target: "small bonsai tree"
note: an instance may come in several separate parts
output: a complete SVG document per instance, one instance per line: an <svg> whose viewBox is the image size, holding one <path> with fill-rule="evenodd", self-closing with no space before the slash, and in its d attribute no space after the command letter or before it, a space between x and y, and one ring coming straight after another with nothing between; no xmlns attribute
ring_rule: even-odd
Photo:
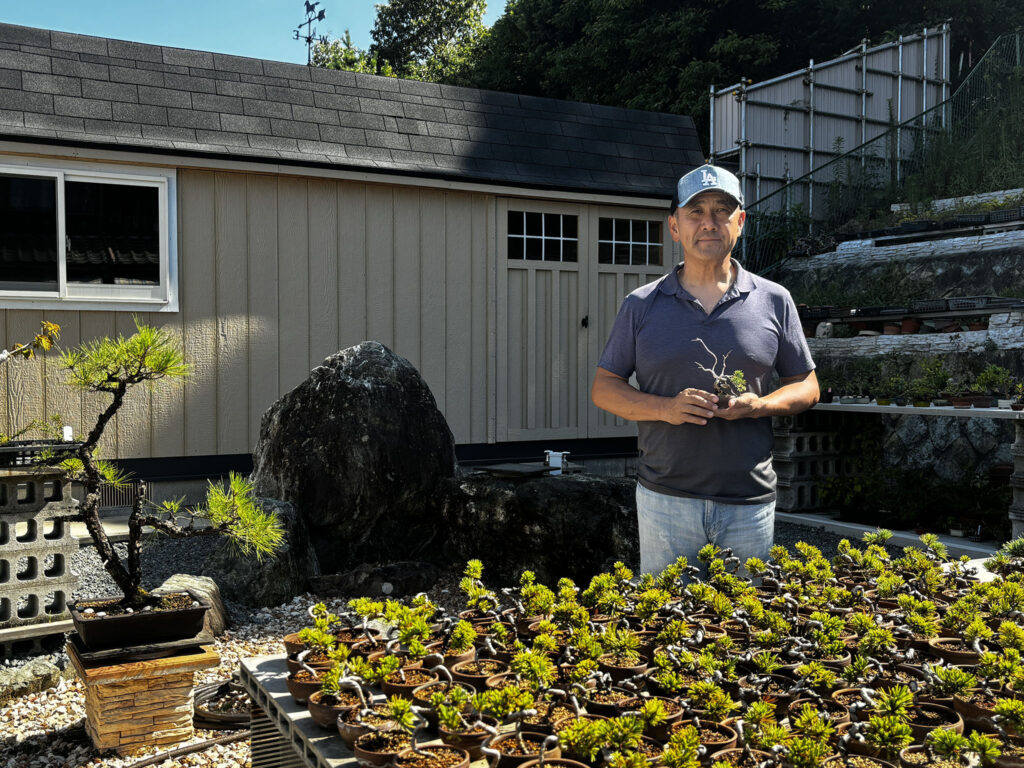
<svg viewBox="0 0 1024 768"><path fill-rule="evenodd" d="M190 372L179 344L168 331L145 325L136 319L136 332L131 336L87 342L61 353L60 365L67 374L69 384L77 389L111 397L82 443L66 450L58 450L46 460L61 467L68 476L82 485L85 495L78 509L107 572L124 595L120 604L134 608L147 602L148 594L142 587L141 549L144 527L148 526L171 537L225 534L242 553L260 558L273 554L283 542L283 529L275 515L263 510L254 500L252 485L241 476L232 474L226 487L211 482L204 507L194 510L183 509L180 501L166 501L159 505L152 504L145 498L145 486L140 484L128 523L127 558L122 558L113 547L99 520L100 489L104 482L124 483L127 479L110 464L96 458L97 447L107 426L121 408L130 392L141 385L185 380ZM197 528L195 524L200 518L208 521L209 527ZM183 515L189 518L187 525L179 525L177 519Z"/></svg>
<svg viewBox="0 0 1024 768"><path fill-rule="evenodd" d="M746 392L748 387L744 374L741 370L736 370L730 375L726 375L726 363L731 350L723 355L720 363L717 355L710 350L702 339L698 337L692 340L700 343L712 359L712 367L708 368L695 361L695 365L703 371L711 374L713 378L713 393L726 402L723 407L728 407L728 400Z"/></svg>

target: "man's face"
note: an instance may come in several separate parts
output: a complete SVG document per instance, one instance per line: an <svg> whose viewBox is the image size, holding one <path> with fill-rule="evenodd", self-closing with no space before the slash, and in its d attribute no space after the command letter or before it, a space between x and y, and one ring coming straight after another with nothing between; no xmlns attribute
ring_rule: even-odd
<svg viewBox="0 0 1024 768"><path fill-rule="evenodd" d="M731 253L742 230L746 215L731 196L718 191L713 190L699 194L669 216L669 230L673 240L680 243L685 257L708 261L722 261Z"/></svg>

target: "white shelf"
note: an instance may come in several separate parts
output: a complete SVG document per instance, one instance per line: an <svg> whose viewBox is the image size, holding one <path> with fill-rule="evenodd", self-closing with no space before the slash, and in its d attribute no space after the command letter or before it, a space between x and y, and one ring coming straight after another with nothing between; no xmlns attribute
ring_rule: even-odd
<svg viewBox="0 0 1024 768"><path fill-rule="evenodd" d="M1024 419L1024 411L1014 411L1010 409L996 408L958 408L950 406L930 406L926 407L867 404L845 404L835 403L817 403L813 410L901 415L944 416L1018 420Z"/></svg>

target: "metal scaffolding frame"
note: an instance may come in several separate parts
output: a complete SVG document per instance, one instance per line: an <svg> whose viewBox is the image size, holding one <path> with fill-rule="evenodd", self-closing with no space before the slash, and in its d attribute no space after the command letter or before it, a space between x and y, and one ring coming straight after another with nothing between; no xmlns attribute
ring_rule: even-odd
<svg viewBox="0 0 1024 768"><path fill-rule="evenodd" d="M859 146L949 98L949 23L909 36L902 36L895 42L869 47L866 40L843 56L821 63L810 60L807 68L754 84L746 80L725 88L710 87L710 162L735 167L747 199L758 199L782 187L789 179L802 177L806 189L802 196L809 215L814 216L814 171L826 162L845 153L844 147ZM896 129L896 157L901 157L902 132ZM752 184L756 195L750 198Z"/></svg>

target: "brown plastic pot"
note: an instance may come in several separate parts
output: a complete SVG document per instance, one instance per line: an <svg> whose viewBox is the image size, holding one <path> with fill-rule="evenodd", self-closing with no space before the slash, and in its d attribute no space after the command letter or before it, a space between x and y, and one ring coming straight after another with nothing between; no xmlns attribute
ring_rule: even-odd
<svg viewBox="0 0 1024 768"><path fill-rule="evenodd" d="M430 728L436 729L438 725L437 714L436 710L430 706L429 698L434 692L443 692L449 688L449 684L445 681L436 681L431 683L426 683L413 690L411 697L414 704L424 710L422 714L426 719ZM471 696L477 691L465 683L453 682L452 686L459 687Z"/></svg>
<svg viewBox="0 0 1024 768"><path fill-rule="evenodd" d="M299 633L289 633L284 636L283 641L286 653L290 656L298 653L305 649L305 644L299 640Z"/></svg>
<svg viewBox="0 0 1024 768"><path fill-rule="evenodd" d="M732 748L719 750L710 755L709 761L712 763L719 760L729 761L730 756L740 757L743 753L743 749ZM759 750L751 750L751 754L760 760L765 760L772 757L771 753Z"/></svg>
<svg viewBox="0 0 1024 768"><path fill-rule="evenodd" d="M468 684L478 691L485 691L487 678L509 670L507 663L491 660L482 660L478 662L469 661L457 664L450 668L451 673L454 680ZM485 664L490 666L489 671L477 672L475 668L470 666L474 664Z"/></svg>
<svg viewBox="0 0 1024 768"><path fill-rule="evenodd" d="M307 698L307 708L313 721L322 728L334 730L337 726L337 717L344 712L354 708L356 705L327 705L320 703L323 696L322 691L316 690Z"/></svg>
<svg viewBox="0 0 1024 768"><path fill-rule="evenodd" d="M606 654L596 660L601 671L607 673L611 678L613 682L619 682L643 673L647 669L648 665L646 661L641 658L637 664L629 665L617 665L612 662L610 655Z"/></svg>
<svg viewBox="0 0 1024 768"><path fill-rule="evenodd" d="M480 760L483 756L481 749L483 743L489 738L490 734L482 729L476 732L452 732L439 725L438 732L442 742L448 745L464 749L469 753L471 760ZM497 727L497 721L489 716L483 716L482 721L493 727Z"/></svg>
<svg viewBox="0 0 1024 768"><path fill-rule="evenodd" d="M929 652L938 658L945 660L949 664L958 665L967 664L972 665L978 662L981 655L972 650L964 650L946 647L947 644L963 644L963 639L954 637L935 637L928 640Z"/></svg>
<svg viewBox="0 0 1024 768"><path fill-rule="evenodd" d="M877 768L896 768L896 766L889 762L877 757L869 755L860 755L873 761ZM844 758L840 756L834 756L826 759L822 764L824 766L833 766L836 768L841 768L844 764Z"/></svg>
<svg viewBox="0 0 1024 768"><path fill-rule="evenodd" d="M410 747L411 739L407 734L394 730L382 730L380 731L363 733L355 739L352 749L357 762L361 765L383 766L391 764L401 753Z"/></svg>
<svg viewBox="0 0 1024 768"><path fill-rule="evenodd" d="M389 697L396 696L406 699L412 699L413 691L422 686L438 681L439 677L437 673L417 667L404 667L399 671L404 673L407 682L403 682L398 671L381 681L380 685L384 694Z"/></svg>
<svg viewBox="0 0 1024 768"><path fill-rule="evenodd" d="M667 712L671 709L663 723L648 730L646 734L660 741L667 741L673 726L680 721L684 713L682 706L673 698L655 696L645 698L637 697L621 701L616 704L616 710L620 715L630 711L638 710L648 698L661 700Z"/></svg>
<svg viewBox="0 0 1024 768"><path fill-rule="evenodd" d="M491 749L498 751L500 755L498 759L496 768L517 768L525 763L539 759L541 746L549 735L525 731L521 734L528 748L534 745L536 749L525 754L508 754L503 750L503 746L507 749L511 747L510 742L516 741L517 733L505 733L491 739L488 745ZM561 757L561 748L557 745L552 748L545 750L545 760Z"/></svg>
<svg viewBox="0 0 1024 768"><path fill-rule="evenodd" d="M952 709L940 705L919 703L911 714L921 711L928 711L940 715L946 719L946 723L938 725L929 725L916 723L912 720L908 723L912 730L915 742L922 742L929 732L937 728L943 728L952 730L959 734L964 732L964 722L961 716Z"/></svg>
<svg viewBox="0 0 1024 768"><path fill-rule="evenodd" d="M711 721L702 721L701 727L717 731L719 736L718 738L707 738L702 736L701 744L707 747L708 753L712 753L730 750L736 747L738 739L737 732L732 728L724 724ZM678 722L671 727L670 733L690 725L688 722Z"/></svg>
<svg viewBox="0 0 1024 768"><path fill-rule="evenodd" d="M467 750L449 745L430 745L418 747L421 753L436 754L444 754L449 750L453 750L461 754L462 758L460 762L452 764L449 768L468 768L470 764L471 759ZM400 753L393 763L394 768L413 768L418 765L416 752L411 748Z"/></svg>
<svg viewBox="0 0 1024 768"><path fill-rule="evenodd" d="M321 686L319 678L308 681L298 680L294 679L293 675L289 675L286 679L286 686L294 701L298 704L302 704L306 703L311 695L319 690Z"/></svg>

